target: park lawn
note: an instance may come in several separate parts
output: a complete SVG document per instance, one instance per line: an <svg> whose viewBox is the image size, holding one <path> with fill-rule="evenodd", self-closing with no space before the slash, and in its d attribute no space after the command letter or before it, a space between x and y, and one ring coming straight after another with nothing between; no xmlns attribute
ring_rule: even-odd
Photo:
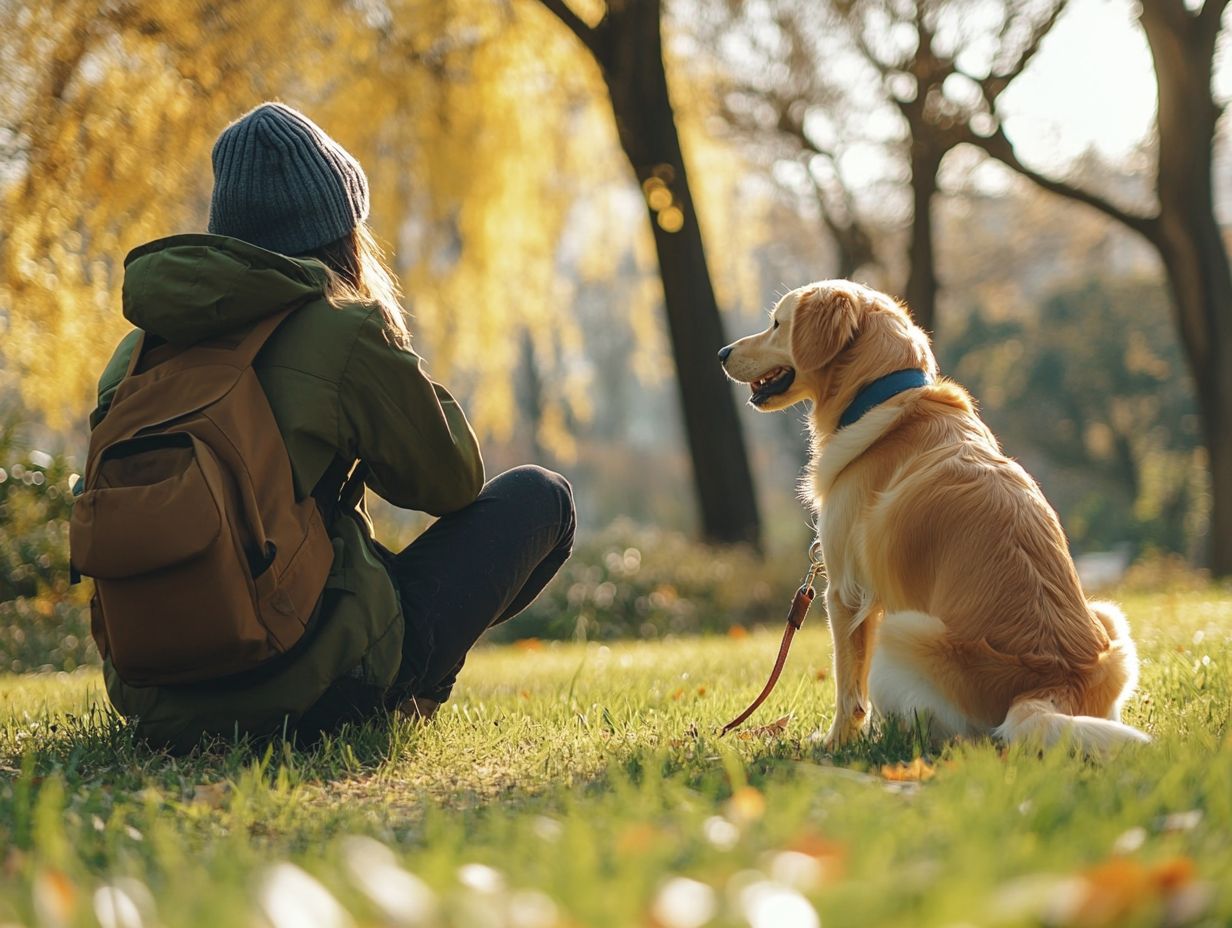
<svg viewBox="0 0 1232 928"><path fill-rule="evenodd" d="M712 731L756 694L777 648L777 629L740 636L602 645L530 643L480 649L470 660L452 702L431 725L373 723L308 752L280 745L255 753L235 746L176 760L136 747L106 712L97 673L0 678L0 925L271 925L638 926L900 926L1232 924L1232 593L1208 591L1134 597L1125 602L1143 658L1142 682L1126 719L1150 732L1155 742L1097 764L1058 750L1042 756L985 742L953 746L924 759L909 735L880 736L831 758L805 739L831 716L828 633L818 615L800 637L779 688L752 724L794 713L784 732L717 741Z"/></svg>

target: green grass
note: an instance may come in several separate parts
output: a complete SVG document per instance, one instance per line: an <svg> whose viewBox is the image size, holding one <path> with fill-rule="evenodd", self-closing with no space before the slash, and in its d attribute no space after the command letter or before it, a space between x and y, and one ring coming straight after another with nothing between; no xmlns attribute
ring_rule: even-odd
<svg viewBox="0 0 1232 928"><path fill-rule="evenodd" d="M1058 749L1043 756L982 743L951 746L916 769L936 772L925 782L888 779L882 767L919 756L910 736L880 736L831 758L804 737L830 719L829 636L817 614L799 639L780 687L753 724L795 713L783 735L716 741L712 732L760 688L777 644L777 633L646 643L491 647L474 653L451 703L429 727L374 722L305 753L280 744L257 754L233 746L178 760L136 746L106 711L97 673L0 678L0 925L289 925L646 926L684 928L712 910L712 924L787 927L813 925L805 897L827 928L843 925L1232 924L1232 594L1213 592L1136 597L1125 602L1144 659L1141 686L1126 715L1156 740L1098 765Z"/></svg>

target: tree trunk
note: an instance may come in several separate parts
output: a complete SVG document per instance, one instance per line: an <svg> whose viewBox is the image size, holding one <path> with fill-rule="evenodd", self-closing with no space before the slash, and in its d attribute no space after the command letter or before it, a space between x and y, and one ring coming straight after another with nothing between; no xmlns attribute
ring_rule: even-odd
<svg viewBox="0 0 1232 928"><path fill-rule="evenodd" d="M930 333L934 330L938 282L936 272L932 204L937 187L937 174L941 159L913 126L911 146L911 183L913 207L909 253L909 274L906 286L905 298L911 315L916 324Z"/></svg>
<svg viewBox="0 0 1232 928"><path fill-rule="evenodd" d="M746 542L760 547L760 519L740 421L729 384L716 357L727 341L713 290L668 91L661 46L660 0L612 0L607 17L595 28L593 49L612 100L620 142L640 184L662 182L671 193L671 206L660 209L648 208L661 274L668 325L703 534L707 540L722 543Z"/></svg>
<svg viewBox="0 0 1232 928"><path fill-rule="evenodd" d="M1212 65L1222 3L1210 0L1200 13L1191 13L1180 0L1143 0L1141 19L1154 61L1158 90L1158 127L1159 157L1157 189L1161 209L1151 237L1161 253L1171 288L1174 316L1193 376L1202 418L1211 478L1210 569L1215 576L1232 576L1232 270L1214 211L1212 146L1219 112L1211 92Z"/></svg>
<svg viewBox="0 0 1232 928"><path fill-rule="evenodd" d="M1201 417L1211 483L1209 567L1213 575L1221 577L1232 575L1232 333L1228 332L1232 305L1232 280L1227 255L1214 218L1197 224L1195 217L1205 219L1196 205L1186 224L1181 217L1161 220L1160 247L1169 280L1174 310L1193 377ZM1209 229L1191 228L1199 224Z"/></svg>

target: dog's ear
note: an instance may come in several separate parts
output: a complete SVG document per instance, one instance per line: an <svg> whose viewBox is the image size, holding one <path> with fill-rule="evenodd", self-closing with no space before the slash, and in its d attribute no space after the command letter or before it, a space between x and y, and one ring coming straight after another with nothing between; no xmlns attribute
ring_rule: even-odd
<svg viewBox="0 0 1232 928"><path fill-rule="evenodd" d="M827 287L811 289L802 294L792 314L791 325L791 353L798 369L808 371L820 369L833 360L847 345L855 335L858 327L858 310L853 297L839 289Z"/></svg>

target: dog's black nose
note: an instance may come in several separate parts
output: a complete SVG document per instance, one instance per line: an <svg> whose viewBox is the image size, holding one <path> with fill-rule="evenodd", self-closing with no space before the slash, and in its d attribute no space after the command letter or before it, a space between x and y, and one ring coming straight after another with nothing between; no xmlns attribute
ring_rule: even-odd
<svg viewBox="0 0 1232 928"><path fill-rule="evenodd" d="M719 362L725 363L733 349L733 346L729 345L721 349L718 353Z"/></svg>

